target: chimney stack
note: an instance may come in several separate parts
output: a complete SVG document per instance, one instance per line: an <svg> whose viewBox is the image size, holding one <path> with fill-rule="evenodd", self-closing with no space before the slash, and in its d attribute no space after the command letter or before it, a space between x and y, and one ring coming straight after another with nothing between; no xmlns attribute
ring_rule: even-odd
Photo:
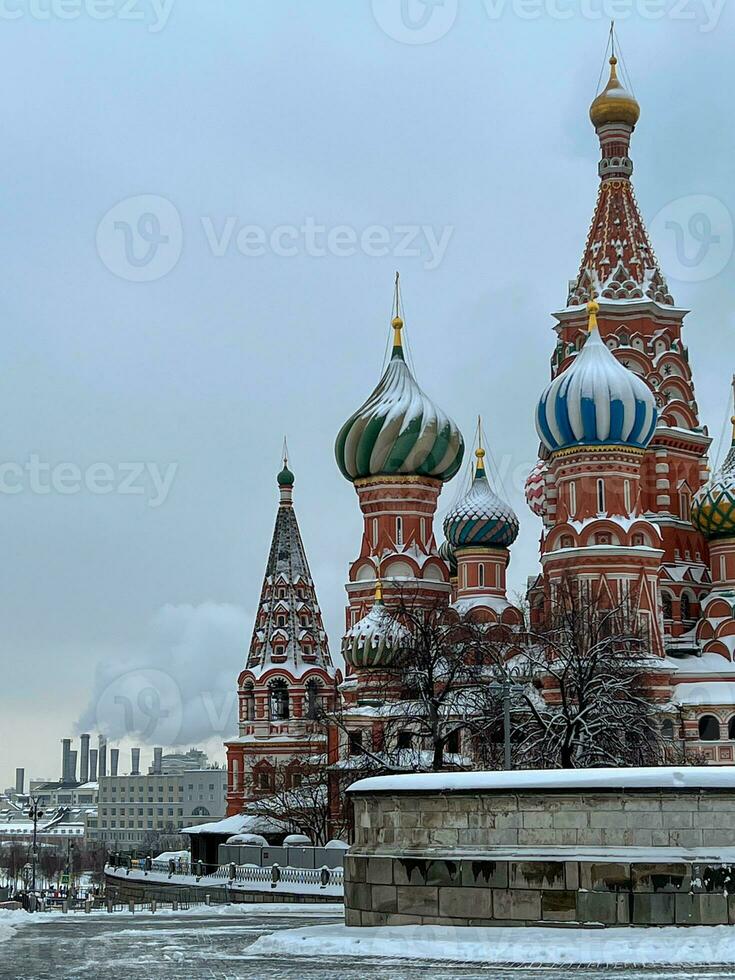
<svg viewBox="0 0 735 980"><path fill-rule="evenodd" d="M90 734L82 734L80 738L80 779L81 783L85 783L89 781L89 764L90 738Z"/></svg>
<svg viewBox="0 0 735 980"><path fill-rule="evenodd" d="M77 761L78 755L76 750L71 750L69 753L69 782L73 784L77 784Z"/></svg>
<svg viewBox="0 0 735 980"><path fill-rule="evenodd" d="M119 756L119 748L114 748L110 750L110 768L112 776L118 776Z"/></svg>
<svg viewBox="0 0 735 980"><path fill-rule="evenodd" d="M140 775L140 748L131 748L131 775Z"/></svg>
<svg viewBox="0 0 735 980"><path fill-rule="evenodd" d="M100 735L98 738L98 775L100 778L107 775L107 744L105 736Z"/></svg>
<svg viewBox="0 0 735 980"><path fill-rule="evenodd" d="M15 790L16 794L20 795L24 795L25 779L25 772L24 768L16 768L16 779Z"/></svg>
<svg viewBox="0 0 735 980"><path fill-rule="evenodd" d="M160 747L154 747L153 768L152 770L153 774L160 775L162 772L162 761L163 749Z"/></svg>
<svg viewBox="0 0 735 980"><path fill-rule="evenodd" d="M67 738L62 740L62 759L61 782L65 784L71 782L70 773L71 740Z"/></svg>
<svg viewBox="0 0 735 980"><path fill-rule="evenodd" d="M89 756L89 780L93 782L97 780L98 776L97 772L98 754L98 749L90 749Z"/></svg>

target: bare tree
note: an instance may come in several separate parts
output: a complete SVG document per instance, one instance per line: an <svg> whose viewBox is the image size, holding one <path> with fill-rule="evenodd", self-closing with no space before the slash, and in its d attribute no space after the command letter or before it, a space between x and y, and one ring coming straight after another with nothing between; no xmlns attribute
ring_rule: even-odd
<svg viewBox="0 0 735 980"><path fill-rule="evenodd" d="M517 638L510 628L490 621L479 609L462 614L439 603L428 608L409 593L403 593L388 613L399 627L389 661L370 672L368 695L358 709L343 704L324 719L354 741L362 733L361 744L355 744L347 767L356 778L371 772L438 771L449 769L472 769L492 754L502 716L497 683L503 676L502 663L518 651ZM356 729L357 721L365 723Z"/></svg>
<svg viewBox="0 0 735 980"><path fill-rule="evenodd" d="M328 763L327 756L322 754L310 757L297 767L292 765L279 767L275 770L273 791L247 805L246 812L268 818L276 819L285 823L291 833L299 833L308 837L315 846L323 846L331 837L343 837L346 827L340 808L335 808L333 794L340 791L338 782L335 782L335 773Z"/></svg>
<svg viewBox="0 0 735 980"><path fill-rule="evenodd" d="M508 665L526 685L515 698L513 725L518 764L540 768L583 768L605 766L660 765L668 752L661 734L662 715L650 695L649 678L657 663L650 650L650 637L638 609L637 596L632 593L615 605L575 579L561 581L541 623L529 632L523 653Z"/></svg>

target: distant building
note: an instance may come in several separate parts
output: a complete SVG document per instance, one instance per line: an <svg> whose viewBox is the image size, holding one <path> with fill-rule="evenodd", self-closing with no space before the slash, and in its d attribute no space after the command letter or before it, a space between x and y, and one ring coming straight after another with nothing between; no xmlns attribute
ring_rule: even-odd
<svg viewBox="0 0 735 980"><path fill-rule="evenodd" d="M152 835L174 835L180 833L183 828L210 819L220 819L225 815L226 769L211 768L170 773L154 773L125 776L108 776L99 778L99 796L96 826L89 826L89 835L112 848L121 849L141 847Z"/></svg>

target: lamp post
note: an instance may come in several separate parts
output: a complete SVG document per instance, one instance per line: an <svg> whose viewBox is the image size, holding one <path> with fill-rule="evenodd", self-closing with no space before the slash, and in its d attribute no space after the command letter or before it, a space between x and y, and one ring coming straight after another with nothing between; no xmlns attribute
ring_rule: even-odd
<svg viewBox="0 0 735 980"><path fill-rule="evenodd" d="M511 720L511 697L513 693L523 692L524 686L516 683L509 677L505 677L502 681L496 681L490 685L490 689L500 694L503 701L504 735L504 770L509 771L513 768L512 763Z"/></svg>
<svg viewBox="0 0 735 980"><path fill-rule="evenodd" d="M35 895L36 887L36 868L38 856L37 847L37 828L38 822L43 816L43 812L40 808L39 802L37 798L31 797L28 814L33 823L32 861L32 885L31 890Z"/></svg>

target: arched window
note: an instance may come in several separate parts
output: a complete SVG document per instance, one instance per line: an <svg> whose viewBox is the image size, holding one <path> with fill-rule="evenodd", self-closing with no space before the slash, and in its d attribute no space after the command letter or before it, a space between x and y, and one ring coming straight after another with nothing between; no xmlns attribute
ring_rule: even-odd
<svg viewBox="0 0 735 980"><path fill-rule="evenodd" d="M718 717L711 715L705 715L700 718L699 723L699 737L701 741L718 741L720 738L720 723Z"/></svg>
<svg viewBox="0 0 735 980"><path fill-rule="evenodd" d="M641 547L645 546L645 536L639 532L632 535L632 545L635 547Z"/></svg>
<svg viewBox="0 0 735 980"><path fill-rule="evenodd" d="M729 720L728 729L728 738L731 740L735 740L735 715Z"/></svg>
<svg viewBox="0 0 735 980"><path fill-rule="evenodd" d="M287 684L284 680L279 679L272 682L270 689L270 719L276 721L287 720L289 717L289 696Z"/></svg>
<svg viewBox="0 0 735 980"><path fill-rule="evenodd" d="M691 600L688 594L684 593L681 598L681 619L685 622L691 620Z"/></svg>
<svg viewBox="0 0 735 980"><path fill-rule="evenodd" d="M478 565L478 584L480 588L485 587L485 568L483 564Z"/></svg>
<svg viewBox="0 0 735 980"><path fill-rule="evenodd" d="M603 479L597 479L597 486L598 513L603 515L606 511L606 507L605 484Z"/></svg>
<svg viewBox="0 0 735 980"><path fill-rule="evenodd" d="M574 538L570 535L563 535L561 539L560 544L562 549L570 549L574 547Z"/></svg>
<svg viewBox="0 0 735 980"><path fill-rule="evenodd" d="M674 722L670 719L666 719L662 722L661 729L662 737L668 741L673 741L674 737Z"/></svg>
<svg viewBox="0 0 735 980"><path fill-rule="evenodd" d="M319 686L316 680L312 678L306 683L305 690L305 715L307 719L313 720L317 718L320 704L319 699Z"/></svg>
<svg viewBox="0 0 735 980"><path fill-rule="evenodd" d="M243 689L242 703L242 720L247 721L254 720L255 716L255 700L253 684L248 682Z"/></svg>
<svg viewBox="0 0 735 980"><path fill-rule="evenodd" d="M666 592L662 592L661 598L662 602L663 615L665 620L673 620L673 609L672 596Z"/></svg>
<svg viewBox="0 0 735 980"><path fill-rule="evenodd" d="M680 516L683 521L689 521L691 518L691 500L689 492L686 489L679 492L680 512Z"/></svg>
<svg viewBox="0 0 735 980"><path fill-rule="evenodd" d="M400 516L396 518L396 525L395 542L397 546L403 546L403 520Z"/></svg>

